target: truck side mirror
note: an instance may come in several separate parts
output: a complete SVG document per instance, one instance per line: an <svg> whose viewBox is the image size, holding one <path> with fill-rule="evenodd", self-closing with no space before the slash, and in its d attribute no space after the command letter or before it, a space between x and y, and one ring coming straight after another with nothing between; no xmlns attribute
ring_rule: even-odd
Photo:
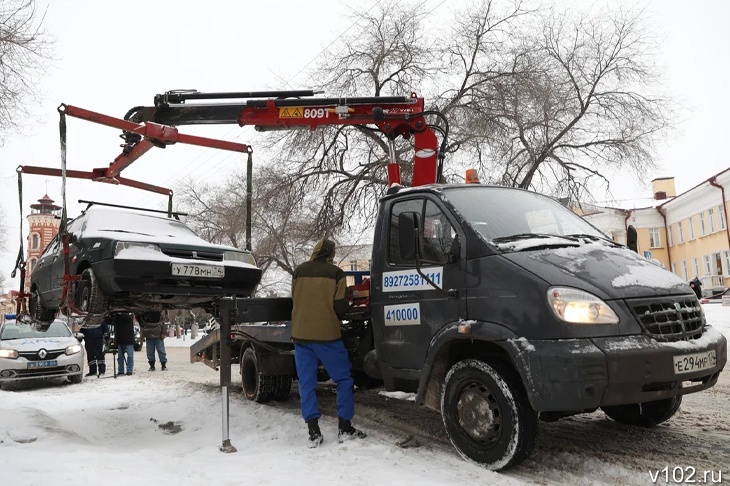
<svg viewBox="0 0 730 486"><path fill-rule="evenodd" d="M637 232L635 228L630 224L627 229L627 247L633 251L638 253Z"/></svg>
<svg viewBox="0 0 730 486"><path fill-rule="evenodd" d="M420 255L418 244L419 240L420 214L413 212L405 212L399 214L398 218L399 232L399 249L401 258L408 261L415 260L417 255Z"/></svg>

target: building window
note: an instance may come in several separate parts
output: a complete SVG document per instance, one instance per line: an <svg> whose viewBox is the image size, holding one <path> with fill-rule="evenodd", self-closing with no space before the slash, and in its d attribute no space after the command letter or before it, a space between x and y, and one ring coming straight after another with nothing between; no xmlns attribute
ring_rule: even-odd
<svg viewBox="0 0 730 486"><path fill-rule="evenodd" d="M725 250L724 252L723 250L723 257L725 261L725 265L724 267L726 270L725 274L726 273L727 275L729 271L730 273L730 251Z"/></svg>
<svg viewBox="0 0 730 486"><path fill-rule="evenodd" d="M708 211L708 216L710 227L710 233L714 233L716 231L715 226L714 214L714 210L715 209L711 208Z"/></svg>
<svg viewBox="0 0 730 486"><path fill-rule="evenodd" d="M36 250L40 249L40 235L36 233L35 233L31 235L31 249Z"/></svg>
<svg viewBox="0 0 730 486"><path fill-rule="evenodd" d="M358 269L358 267L357 260L351 260L349 264L351 272L352 271L357 271Z"/></svg>
<svg viewBox="0 0 730 486"><path fill-rule="evenodd" d="M683 230L683 225L681 220L678 224L678 241L681 245L684 241Z"/></svg>
<svg viewBox="0 0 730 486"><path fill-rule="evenodd" d="M720 221L720 227L722 230L726 229L725 214L724 208L724 204L719 206L718 207L718 213Z"/></svg>
<svg viewBox="0 0 730 486"><path fill-rule="evenodd" d="M693 266L694 276L697 277L699 276L700 272L699 273L699 268L698 259L695 257L693 257L692 262L693 262Z"/></svg>
<svg viewBox="0 0 730 486"><path fill-rule="evenodd" d="M700 223L701 236L705 236L707 234L706 231L704 215L704 212L700 212L702 213L699 213Z"/></svg>
<svg viewBox="0 0 730 486"><path fill-rule="evenodd" d="M682 267L682 277L684 281L688 281L688 272L687 265L685 260L684 259L681 263Z"/></svg>
<svg viewBox="0 0 730 486"><path fill-rule="evenodd" d="M672 268L672 273L675 273L673 274L678 275L677 272L677 268L676 263L673 262L671 266Z"/></svg>
<svg viewBox="0 0 730 486"><path fill-rule="evenodd" d="M690 216L689 219L690 241L695 239L695 235L693 223L693 216Z"/></svg>
<svg viewBox="0 0 730 486"><path fill-rule="evenodd" d="M668 242L669 246L674 246L674 244L672 228L670 225L667 229Z"/></svg>
<svg viewBox="0 0 730 486"><path fill-rule="evenodd" d="M711 275L711 269L710 256L708 255L704 255L703 258L705 273L705 275Z"/></svg>
<svg viewBox="0 0 730 486"><path fill-rule="evenodd" d="M660 248L661 246L661 242L660 237L659 228L650 228L649 232L650 242L650 248Z"/></svg>

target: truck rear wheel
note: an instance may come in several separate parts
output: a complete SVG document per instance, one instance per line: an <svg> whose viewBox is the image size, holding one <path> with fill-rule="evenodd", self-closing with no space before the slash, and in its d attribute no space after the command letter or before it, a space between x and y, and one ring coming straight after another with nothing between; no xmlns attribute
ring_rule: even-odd
<svg viewBox="0 0 730 486"><path fill-rule="evenodd" d="M263 376L260 372L256 350L252 347L247 347L243 353L240 362L240 366L242 382L242 389L245 396L248 400L256 401L258 403L265 403L276 397L279 390L277 376Z"/></svg>
<svg viewBox="0 0 730 486"><path fill-rule="evenodd" d="M450 440L461 456L493 470L500 470L517 465L527 457L534 447L538 431L538 414L532 409L518 375L507 366L498 363L488 364L480 360L467 359L459 362L452 367L446 376L441 398L441 408L443 421Z"/></svg>
<svg viewBox="0 0 730 486"><path fill-rule="evenodd" d="M682 395L670 398L636 404L601 407L606 415L615 421L623 424L640 426L649 428L662 423L668 420L679 410L682 400Z"/></svg>

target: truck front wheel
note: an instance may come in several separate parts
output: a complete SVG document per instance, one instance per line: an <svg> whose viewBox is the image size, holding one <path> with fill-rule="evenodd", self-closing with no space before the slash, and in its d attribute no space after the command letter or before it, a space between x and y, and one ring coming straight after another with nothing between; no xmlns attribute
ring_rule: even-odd
<svg viewBox="0 0 730 486"><path fill-rule="evenodd" d="M615 421L624 424L645 427L652 427L662 423L668 420L679 410L682 400L682 395L670 398L636 404L632 404L601 407L605 414Z"/></svg>
<svg viewBox="0 0 730 486"><path fill-rule="evenodd" d="M518 375L507 366L500 363L488 364L478 360L468 359L459 362L452 367L446 376L441 398L441 408L443 421L450 440L461 456L493 470L500 470L517 465L527 457L535 445L538 429L538 415L531 407Z"/></svg>

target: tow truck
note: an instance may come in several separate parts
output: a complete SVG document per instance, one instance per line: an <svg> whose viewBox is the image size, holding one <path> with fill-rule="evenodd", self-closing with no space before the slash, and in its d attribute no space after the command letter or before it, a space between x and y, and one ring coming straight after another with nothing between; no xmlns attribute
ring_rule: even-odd
<svg viewBox="0 0 730 486"><path fill-rule="evenodd" d="M380 201L374 231L370 273L350 288L351 309L341 328L357 380L381 380L388 391L416 392L415 403L441 412L448 437L460 455L495 471L515 466L529 456L537 439L539 419L549 421L601 409L616 422L650 428L671 418L680 407L682 396L714 386L727 361L727 340L707 322L695 294L684 281L610 239L553 199L525 190L480 184L473 176L464 184L444 184L441 178L448 129L444 118L441 125L427 123L427 117L440 115L425 108L424 100L416 96L383 98L319 98L308 92L207 93L173 91L155 96L153 106L132 108L125 119L139 127L221 123L256 126L263 130L334 125L362 125L379 130L389 141L388 192ZM223 417L222 452L235 452L227 430L231 364L239 363L245 397L260 402L287 397L296 376L290 336L291 298L221 298L216 309L221 328L191 346L191 359L220 370ZM415 139L411 187L403 187L393 141L400 136ZM174 137L150 140L139 129L127 137L126 153L135 154L161 143L175 143Z"/></svg>

